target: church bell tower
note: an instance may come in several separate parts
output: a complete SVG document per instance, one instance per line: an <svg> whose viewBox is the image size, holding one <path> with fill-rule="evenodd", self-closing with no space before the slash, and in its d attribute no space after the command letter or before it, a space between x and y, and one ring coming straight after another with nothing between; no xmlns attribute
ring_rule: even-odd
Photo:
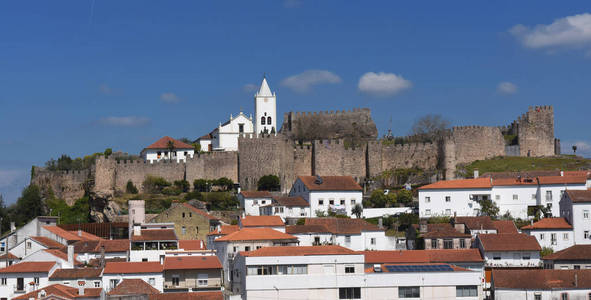
<svg viewBox="0 0 591 300"><path fill-rule="evenodd" d="M259 91L255 95L255 119L253 120L254 124L254 133L257 134L266 133L270 134L272 133L276 133L278 130L276 126L276 97L275 93L272 93L267 82L266 77L264 77L261 84Z"/></svg>

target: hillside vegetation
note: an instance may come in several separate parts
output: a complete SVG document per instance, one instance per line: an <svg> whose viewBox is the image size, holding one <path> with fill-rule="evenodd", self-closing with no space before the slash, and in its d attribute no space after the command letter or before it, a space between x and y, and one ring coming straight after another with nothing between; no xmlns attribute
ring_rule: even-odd
<svg viewBox="0 0 591 300"><path fill-rule="evenodd" d="M475 169L478 169L481 175L487 172L512 172L521 171L544 170L561 170L568 171L586 169L591 169L591 159L581 157L572 155L561 155L550 157L496 157L485 160L478 160L466 165L458 165L456 174L460 177L472 177Z"/></svg>

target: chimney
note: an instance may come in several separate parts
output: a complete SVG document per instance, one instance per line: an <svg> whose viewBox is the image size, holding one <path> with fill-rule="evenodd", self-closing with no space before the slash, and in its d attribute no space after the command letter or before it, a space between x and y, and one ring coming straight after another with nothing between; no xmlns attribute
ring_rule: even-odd
<svg viewBox="0 0 591 300"><path fill-rule="evenodd" d="M203 240L200 240L200 248L203 249L204 247L204 245Z"/></svg>
<svg viewBox="0 0 591 300"><path fill-rule="evenodd" d="M78 236L81 237L82 235L82 231L79 227L78 232Z"/></svg>
<svg viewBox="0 0 591 300"><path fill-rule="evenodd" d="M560 176L563 177L564 177L564 171L561 170L560 172Z"/></svg>
<svg viewBox="0 0 591 300"><path fill-rule="evenodd" d="M70 264L71 268L74 268L74 246L72 245L68 245L67 248L67 255L68 263Z"/></svg>
<svg viewBox="0 0 591 300"><path fill-rule="evenodd" d="M10 232L12 232L16 231L16 229L15 222L10 222Z"/></svg>
<svg viewBox="0 0 591 300"><path fill-rule="evenodd" d="M106 267L105 266L105 249L104 245L101 245L100 253L100 257L99 266L102 268Z"/></svg>
<svg viewBox="0 0 591 300"><path fill-rule="evenodd" d="M381 216L378 220L378 226L381 230L383 227L383 219Z"/></svg>
<svg viewBox="0 0 591 300"><path fill-rule="evenodd" d="M477 178L479 178L479 170L478 169L474 169L474 173L473 177L476 179Z"/></svg>
<svg viewBox="0 0 591 300"><path fill-rule="evenodd" d="M140 236L141 234L141 226L139 225L134 225L133 228L133 235L136 236Z"/></svg>
<svg viewBox="0 0 591 300"><path fill-rule="evenodd" d="M84 281L80 281L79 283L78 281L78 295L85 295L85 283Z"/></svg>

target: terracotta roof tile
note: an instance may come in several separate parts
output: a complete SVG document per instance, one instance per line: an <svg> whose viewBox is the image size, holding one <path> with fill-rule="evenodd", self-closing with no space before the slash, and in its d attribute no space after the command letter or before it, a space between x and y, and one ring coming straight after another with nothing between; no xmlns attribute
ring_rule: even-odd
<svg viewBox="0 0 591 300"><path fill-rule="evenodd" d="M13 298L11 299L28 299L41 299L39 292L44 291L46 296L52 296L62 297L59 299L91 298L97 298L101 295L102 288L85 288L85 292L84 295L78 295L78 288L67 286L60 284L53 284L26 294ZM55 298L49 297L51 299Z"/></svg>
<svg viewBox="0 0 591 300"><path fill-rule="evenodd" d="M117 258L107 258L105 259L105 263L114 262L127 262L127 258L121 258L115 257ZM88 262L88 266L93 267L99 267L100 263L100 259L92 259Z"/></svg>
<svg viewBox="0 0 591 300"><path fill-rule="evenodd" d="M143 295L148 295L159 294L160 292L142 279L123 279L115 288L108 292L108 296Z"/></svg>
<svg viewBox="0 0 591 300"><path fill-rule="evenodd" d="M534 223L523 227L520 229L524 230L547 229L572 229L573 227L567 222L565 218L544 218Z"/></svg>
<svg viewBox="0 0 591 300"><path fill-rule="evenodd" d="M220 230L217 229L208 233L208 235L226 235L237 231L240 230L239 226L237 225L221 225L220 228Z"/></svg>
<svg viewBox="0 0 591 300"><path fill-rule="evenodd" d="M591 202L591 190L566 190L565 192L567 193L569 198L575 203L582 203Z"/></svg>
<svg viewBox="0 0 591 300"><path fill-rule="evenodd" d="M286 233L291 234L297 234L316 233L330 233L330 232L326 226L322 225L293 225L289 226L286 226Z"/></svg>
<svg viewBox="0 0 591 300"><path fill-rule="evenodd" d="M62 250L68 251L64 248L60 249L44 249L43 251L61 259L65 261L67 261L68 260L67 253ZM75 264L82 264L76 257L76 255L74 255Z"/></svg>
<svg viewBox="0 0 591 300"><path fill-rule="evenodd" d="M68 231L71 233L79 237L83 240L94 240L98 241L99 240L103 240L103 239L93 234L81 230L79 231Z"/></svg>
<svg viewBox="0 0 591 300"><path fill-rule="evenodd" d="M492 184L494 186L516 186L531 185L535 185L539 184L537 178L495 178L497 179L493 179Z"/></svg>
<svg viewBox="0 0 591 300"><path fill-rule="evenodd" d="M541 185L562 184L585 184L587 179L587 176L540 176L542 177L538 177L539 182Z"/></svg>
<svg viewBox="0 0 591 300"><path fill-rule="evenodd" d="M260 227L264 226L273 227L286 226L280 216L247 216L241 219L241 223L243 227Z"/></svg>
<svg viewBox="0 0 591 300"><path fill-rule="evenodd" d="M425 238L467 238L472 236L469 234L462 233L456 230L451 224L447 223L443 223L439 224L427 224L427 232L421 235Z"/></svg>
<svg viewBox="0 0 591 300"><path fill-rule="evenodd" d="M102 273L102 269L96 268L77 268L73 269L56 269L50 277L51 280L70 279L81 279L100 278Z"/></svg>
<svg viewBox="0 0 591 300"><path fill-rule="evenodd" d="M518 232L514 222L511 220L496 220L492 222L494 223L493 224L496 229L498 234L517 234Z"/></svg>
<svg viewBox="0 0 591 300"><path fill-rule="evenodd" d="M132 235L132 241L173 241L178 239L173 229L141 229L141 235Z"/></svg>
<svg viewBox="0 0 591 300"><path fill-rule="evenodd" d="M281 206L290 207L307 207L310 205L309 204L305 199L300 196L292 197L287 197L283 196L285 197L275 197L274 199L276 203L277 204Z"/></svg>
<svg viewBox="0 0 591 300"><path fill-rule="evenodd" d="M540 251L541 248L537 241L535 237L524 234L481 234L476 238L479 239L485 251Z"/></svg>
<svg viewBox="0 0 591 300"><path fill-rule="evenodd" d="M57 226L51 226L47 225L49 226L43 226L43 228L60 237L64 239L69 242L72 241L76 241L83 240L83 238L70 232L63 229Z"/></svg>
<svg viewBox="0 0 591 300"><path fill-rule="evenodd" d="M305 256L328 255L357 255L361 254L347 248L335 245L328 245L324 246L286 246L264 247L251 251L245 251L239 253L243 256L254 257L281 256Z"/></svg>
<svg viewBox="0 0 591 300"><path fill-rule="evenodd" d="M455 219L455 223L457 223L464 224L468 229L473 230L493 230L497 229L494 226L493 222L489 216L475 216L473 217L456 217Z"/></svg>
<svg viewBox="0 0 591 300"><path fill-rule="evenodd" d="M362 191L362 187L350 176L320 176L322 180L321 184L317 183L317 176L297 176L310 191Z"/></svg>
<svg viewBox="0 0 591 300"><path fill-rule="evenodd" d="M240 194L245 198L272 198L272 194L268 191L241 191Z"/></svg>
<svg viewBox="0 0 591 300"><path fill-rule="evenodd" d="M330 232L334 234L359 234L363 231L385 231L377 226L362 219L336 218L305 218L305 225L317 225L324 226Z"/></svg>
<svg viewBox="0 0 591 300"><path fill-rule="evenodd" d="M243 229L219 238L214 241L239 241L262 240L297 240L297 237L269 228L243 228Z"/></svg>
<svg viewBox="0 0 591 300"><path fill-rule="evenodd" d="M0 273L32 273L36 272L41 273L47 273L53 268L56 263L55 261L47 262L40 262L36 261L34 262L22 262L0 269Z"/></svg>
<svg viewBox="0 0 591 300"><path fill-rule="evenodd" d="M174 149L194 149L194 147L185 143L172 138L168 136L165 136L160 139L154 143L145 148L148 149L168 149L168 142L171 141L174 143Z"/></svg>
<svg viewBox="0 0 591 300"><path fill-rule="evenodd" d="M358 252L365 255L365 264L372 264L395 263L448 263L471 262L483 262L483 259L480 254L479 250L474 248L475 249L446 249L424 250L406 250L402 251L398 250L374 251L364 251Z"/></svg>
<svg viewBox="0 0 591 300"><path fill-rule="evenodd" d="M0 256L0 260L17 260L20 258L16 256L9 252L9 253L4 254Z"/></svg>
<svg viewBox="0 0 591 300"><path fill-rule="evenodd" d="M591 245L574 245L570 247L543 257L544 260L587 260L587 261L591 260Z"/></svg>
<svg viewBox="0 0 591 300"><path fill-rule="evenodd" d="M471 270L464 268L459 267L451 264L435 263L423 263L419 264L382 264L381 267L381 273L387 273L391 271L388 268L388 266L448 266L450 267L452 272L467 271L471 271ZM375 273L375 267L365 268L365 273ZM449 272L450 271L442 271L434 270L430 272ZM419 271L413 271L416 272L428 272L430 271L426 271L423 270ZM405 273L407 272L406 270Z"/></svg>
<svg viewBox="0 0 591 300"><path fill-rule="evenodd" d="M46 237L38 236L31 236L30 238L41 244L50 249L59 249L64 247L64 245L52 239Z"/></svg>
<svg viewBox="0 0 591 300"><path fill-rule="evenodd" d="M206 250L206 245L204 241L200 240L179 240L179 247L180 249L184 249L185 251L198 250Z"/></svg>
<svg viewBox="0 0 591 300"><path fill-rule="evenodd" d="M147 273L161 273L163 269L162 265L158 262L107 262L103 274L124 274Z"/></svg>
<svg viewBox="0 0 591 300"><path fill-rule="evenodd" d="M201 292L190 292L170 293L166 293L150 295L149 298L151 300L222 300L224 299L223 295L221 291L203 291Z"/></svg>
<svg viewBox="0 0 591 300"><path fill-rule="evenodd" d="M434 189L461 189L470 188L487 189L492 187L490 178L486 178L480 177L482 178L470 179L448 180L440 181L427 185L420 187L419 190Z"/></svg>
<svg viewBox="0 0 591 300"><path fill-rule="evenodd" d="M591 288L591 270L568 270L546 269L530 269L508 270L492 270L493 285L495 289L516 289L539 290L570 289L587 289ZM576 275L578 281L574 281Z"/></svg>
<svg viewBox="0 0 591 300"><path fill-rule="evenodd" d="M213 255L207 256L184 256L166 257L164 261L164 270L178 270L201 269L221 269L222 267L221 263L217 256Z"/></svg>
<svg viewBox="0 0 591 300"><path fill-rule="evenodd" d="M219 219L215 217L207 213L207 212L197 208L188 203L182 203L182 205L194 212L210 220L216 220Z"/></svg>

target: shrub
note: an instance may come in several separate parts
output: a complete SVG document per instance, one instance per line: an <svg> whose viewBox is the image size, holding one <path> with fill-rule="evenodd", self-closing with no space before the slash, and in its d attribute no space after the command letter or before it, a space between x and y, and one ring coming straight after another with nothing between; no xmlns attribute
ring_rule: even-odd
<svg viewBox="0 0 591 300"><path fill-rule="evenodd" d="M281 186L279 177L274 175L265 175L260 178L257 183L257 189L260 191L279 191Z"/></svg>
<svg viewBox="0 0 591 300"><path fill-rule="evenodd" d="M126 188L126 192L129 194L137 194L138 192L138 190L135 186L131 180L130 179L127 183Z"/></svg>
<svg viewBox="0 0 591 300"><path fill-rule="evenodd" d="M182 192L188 192L190 188L190 185L188 181L184 180L177 180L175 181L174 182L174 186Z"/></svg>
<svg viewBox="0 0 591 300"><path fill-rule="evenodd" d="M224 177L223 177L214 181L214 185L218 186L221 189L225 191L232 190L234 185L233 181L231 179Z"/></svg>
<svg viewBox="0 0 591 300"><path fill-rule="evenodd" d="M193 181L194 189L194 190L200 192L207 192L208 190L208 181L204 179L197 179Z"/></svg>
<svg viewBox="0 0 591 300"><path fill-rule="evenodd" d="M193 192L188 192L185 196L185 200L194 200L192 199L201 200L203 198L201 192L195 191L191 191Z"/></svg>
<svg viewBox="0 0 591 300"><path fill-rule="evenodd" d="M143 190L147 193L162 193L162 190L166 187L170 186L171 184L167 181L164 178L150 175L147 175L143 183Z"/></svg>
<svg viewBox="0 0 591 300"><path fill-rule="evenodd" d="M303 218L301 218L297 220L296 225L305 225L305 219Z"/></svg>
<svg viewBox="0 0 591 300"><path fill-rule="evenodd" d="M175 186L167 186L169 187L164 187L161 192L162 194L166 195L170 195L174 196L178 195L182 192L181 189Z"/></svg>

